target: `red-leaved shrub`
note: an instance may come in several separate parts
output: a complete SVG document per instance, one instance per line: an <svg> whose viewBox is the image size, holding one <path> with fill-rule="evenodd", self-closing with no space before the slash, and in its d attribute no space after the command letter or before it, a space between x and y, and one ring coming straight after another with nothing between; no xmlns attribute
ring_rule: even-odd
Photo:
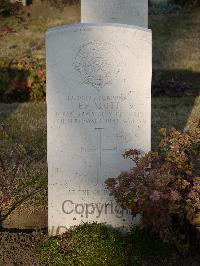
<svg viewBox="0 0 200 266"><path fill-rule="evenodd" d="M133 215L141 214L141 226L146 228L150 231L159 235L162 240L174 244L179 248L188 248L192 238L196 238L200 229L200 178L198 175L198 165L200 141L199 129L194 137L188 133L182 133L172 128L168 133L165 129L161 129L161 133L165 136L160 143L158 152L152 152L142 155L140 151L132 149L125 152L124 157L130 159L134 162L134 167L128 172L123 172L116 178L110 178L105 182L108 188L117 201L123 208L131 210Z"/></svg>

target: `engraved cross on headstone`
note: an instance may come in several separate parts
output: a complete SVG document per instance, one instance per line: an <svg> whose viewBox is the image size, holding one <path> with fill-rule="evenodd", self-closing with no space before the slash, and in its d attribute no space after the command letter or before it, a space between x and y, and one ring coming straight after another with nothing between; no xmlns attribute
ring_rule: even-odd
<svg viewBox="0 0 200 266"><path fill-rule="evenodd" d="M95 129L97 132L97 146L98 147L89 149L86 151L90 151L94 152L97 151L97 183L96 185L101 184L102 168L102 152L111 151L117 151L117 143L114 147L110 148L106 148L102 147L102 132L104 128L95 128ZM83 152L85 150L82 146L81 151Z"/></svg>

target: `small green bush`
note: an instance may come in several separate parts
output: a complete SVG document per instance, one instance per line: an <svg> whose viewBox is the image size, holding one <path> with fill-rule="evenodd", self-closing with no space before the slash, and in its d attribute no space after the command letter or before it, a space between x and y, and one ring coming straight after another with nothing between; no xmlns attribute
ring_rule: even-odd
<svg viewBox="0 0 200 266"><path fill-rule="evenodd" d="M61 247L61 238L59 237L52 237L44 242L38 251L37 254L42 263L44 263L44 265L57 265L59 266L66 265L67 261L65 258L65 255Z"/></svg>
<svg viewBox="0 0 200 266"><path fill-rule="evenodd" d="M125 248L125 241L123 236L119 231L109 227L99 224L95 223L89 224L90 223L85 223L70 231L64 234L60 237L54 237L44 242L44 244L39 248L38 255L42 263L46 265L56 265L60 266L64 265L71 266L69 265L77 266L81 265L94 266L124 266L126 262L127 258Z"/></svg>

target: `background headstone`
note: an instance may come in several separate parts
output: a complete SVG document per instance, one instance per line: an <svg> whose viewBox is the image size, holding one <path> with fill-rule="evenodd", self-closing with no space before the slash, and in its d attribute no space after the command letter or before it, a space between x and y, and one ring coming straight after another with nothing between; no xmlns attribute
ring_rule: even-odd
<svg viewBox="0 0 200 266"><path fill-rule="evenodd" d="M145 152L151 149L151 96L152 48L151 31L138 29L138 27L106 24L80 25L58 27L48 31L46 37L47 75L47 102L48 124L48 144L49 220L49 227L50 233L58 233L55 229L60 228L59 233L70 227L85 222L104 222L115 227L128 227L131 223L131 215L119 211L118 207L105 188L104 181L109 177L115 177L122 171L128 170L132 167L132 163L124 159L121 154L126 150L132 148L140 149Z"/></svg>
<svg viewBox="0 0 200 266"><path fill-rule="evenodd" d="M81 22L84 23L102 22L103 23L117 23L126 24L143 27L148 28L148 0L81 0Z"/></svg>
<svg viewBox="0 0 200 266"><path fill-rule="evenodd" d="M11 2L21 2L24 6L32 4L32 0L11 0Z"/></svg>

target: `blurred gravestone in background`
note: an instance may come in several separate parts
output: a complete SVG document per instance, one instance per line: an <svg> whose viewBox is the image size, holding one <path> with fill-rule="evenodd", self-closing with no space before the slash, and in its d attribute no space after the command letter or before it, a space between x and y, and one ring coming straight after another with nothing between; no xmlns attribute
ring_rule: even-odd
<svg viewBox="0 0 200 266"><path fill-rule="evenodd" d="M141 1L135 0L81 0L81 23L93 23L97 22L108 23L121 23L126 24L148 28L148 0L139 0Z"/></svg>

